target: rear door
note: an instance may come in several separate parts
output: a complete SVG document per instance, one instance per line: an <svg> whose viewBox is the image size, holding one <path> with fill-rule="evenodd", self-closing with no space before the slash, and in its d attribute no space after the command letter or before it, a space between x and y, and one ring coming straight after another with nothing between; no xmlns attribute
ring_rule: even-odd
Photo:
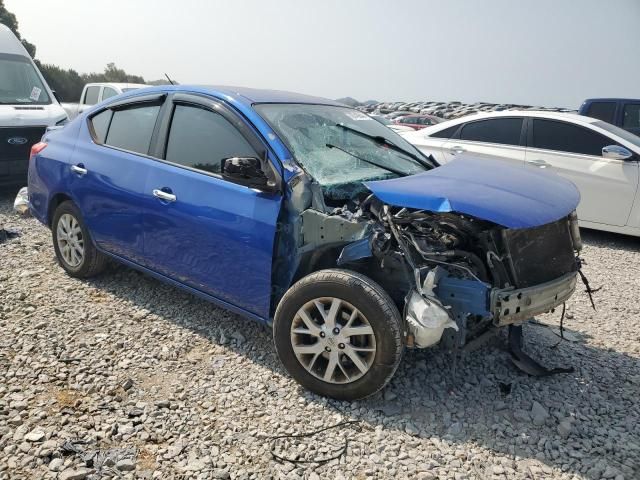
<svg viewBox="0 0 640 480"><path fill-rule="evenodd" d="M221 177L221 165L224 159L234 157L249 157L264 158L268 150L246 123L222 103L202 97L181 94L173 97L165 115L156 153L158 157L146 180L145 194L153 203L145 212L144 225L145 263L151 268L177 281L216 297L227 303L265 318L269 315L271 292L271 271L276 224L281 204L281 194L263 192L227 181ZM272 165L265 161L265 169Z"/></svg>
<svg viewBox="0 0 640 480"><path fill-rule="evenodd" d="M579 220L618 226L626 225L635 196L638 183L638 162L602 158L602 148L609 145L616 145L616 141L600 133L585 127L566 122L539 118L532 118L530 124L526 162L529 167L550 169L572 181L578 188L581 194L581 199L578 209Z"/></svg>
<svg viewBox="0 0 640 480"><path fill-rule="evenodd" d="M481 157L497 158L523 167L525 158L525 131L522 117L501 117L473 121L464 123L456 133L443 147L446 161L450 161L457 156L468 154L472 157Z"/></svg>
<svg viewBox="0 0 640 480"><path fill-rule="evenodd" d="M150 160L148 156L152 136L164 97L164 94L141 97L99 112L88 119L87 128L82 128L70 165L71 190L96 243L102 249L137 263L141 263L143 250L142 211L148 198L145 193L145 186Z"/></svg>

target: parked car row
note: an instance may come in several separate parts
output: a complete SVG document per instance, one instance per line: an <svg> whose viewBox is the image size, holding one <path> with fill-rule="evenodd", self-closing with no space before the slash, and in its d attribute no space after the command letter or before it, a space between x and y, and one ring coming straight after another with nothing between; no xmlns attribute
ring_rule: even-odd
<svg viewBox="0 0 640 480"><path fill-rule="evenodd" d="M483 102L477 102L472 104L468 104L457 101L445 102L425 101L427 102L414 102L410 103L398 102L371 104L359 107L360 110L370 113L385 115L389 118L400 116L416 114L429 115L444 119L452 119L471 114L482 112L501 111L513 109L526 110L567 112L575 112L575 110L560 108L537 107L512 104L498 104Z"/></svg>

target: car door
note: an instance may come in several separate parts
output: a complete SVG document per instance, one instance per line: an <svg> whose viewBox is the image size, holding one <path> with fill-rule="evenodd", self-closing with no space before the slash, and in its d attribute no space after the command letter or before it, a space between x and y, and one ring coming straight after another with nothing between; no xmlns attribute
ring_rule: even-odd
<svg viewBox="0 0 640 480"><path fill-rule="evenodd" d="M523 127L523 117L502 117L476 120L464 123L452 138L442 146L447 162L458 156L471 154L472 158L482 159L484 157L500 159L520 166L524 165L526 149L524 145L526 131Z"/></svg>
<svg viewBox="0 0 640 480"><path fill-rule="evenodd" d="M141 210L146 199L145 186L149 163L148 154L152 136L164 96L159 94L139 97L100 111L88 118L86 127L82 128L70 165L70 181L71 191L96 244L103 250L135 262L140 262L143 251L142 216Z"/></svg>
<svg viewBox="0 0 640 480"><path fill-rule="evenodd" d="M281 203L281 195L257 190L225 180L220 173L223 159L235 157L250 157L266 159L263 165L274 176L273 164L266 161L267 150L250 127L231 110L218 101L181 94L173 98L166 114L156 153L158 158L146 181L145 194L154 201L144 214L145 263L153 270L182 283L263 318L268 318L271 298L271 272L276 225Z"/></svg>
<svg viewBox="0 0 640 480"><path fill-rule="evenodd" d="M603 158L602 148L609 145L617 145L616 141L587 127L563 121L540 118L532 118L530 122L526 160L527 166L535 168L547 168L572 181L578 188L581 194L581 199L578 209L579 220L618 226L626 225L634 200L638 183L638 162Z"/></svg>

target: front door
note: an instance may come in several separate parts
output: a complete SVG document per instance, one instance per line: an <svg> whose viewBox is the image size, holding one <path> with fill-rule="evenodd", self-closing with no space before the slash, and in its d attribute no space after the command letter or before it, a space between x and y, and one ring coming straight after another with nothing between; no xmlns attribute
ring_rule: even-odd
<svg viewBox="0 0 640 480"><path fill-rule="evenodd" d="M529 167L549 169L572 181L580 191L581 200L577 210L578 218L585 221L617 226L626 226L638 185L638 162L602 158L602 148L617 142L588 128L560 121L535 118L530 123L529 144L526 155L526 163Z"/></svg>
<svg viewBox="0 0 640 480"><path fill-rule="evenodd" d="M165 140L158 143L166 146L156 155L161 158L150 170L146 183L146 194L153 199L152 206L144 212L144 232L145 264L154 270L180 282L261 317L268 318L271 298L271 272L276 225L281 202L280 194L262 192L227 181L221 177L221 166L224 159L234 157L263 157L264 147L256 147L257 138L237 129L240 119L216 102L186 97L179 101L177 95L167 113L169 119L163 128Z"/></svg>

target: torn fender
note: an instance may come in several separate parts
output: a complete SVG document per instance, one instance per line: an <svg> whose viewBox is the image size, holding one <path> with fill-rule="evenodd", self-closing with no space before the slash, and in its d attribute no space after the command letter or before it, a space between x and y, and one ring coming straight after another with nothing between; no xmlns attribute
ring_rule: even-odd
<svg viewBox="0 0 640 480"><path fill-rule="evenodd" d="M439 212L455 212L469 215L510 228L532 228L553 222L575 211L581 196L573 183L551 172L508 165L499 161L466 156L421 174L386 180L365 182L366 186L382 201L390 205Z"/></svg>

